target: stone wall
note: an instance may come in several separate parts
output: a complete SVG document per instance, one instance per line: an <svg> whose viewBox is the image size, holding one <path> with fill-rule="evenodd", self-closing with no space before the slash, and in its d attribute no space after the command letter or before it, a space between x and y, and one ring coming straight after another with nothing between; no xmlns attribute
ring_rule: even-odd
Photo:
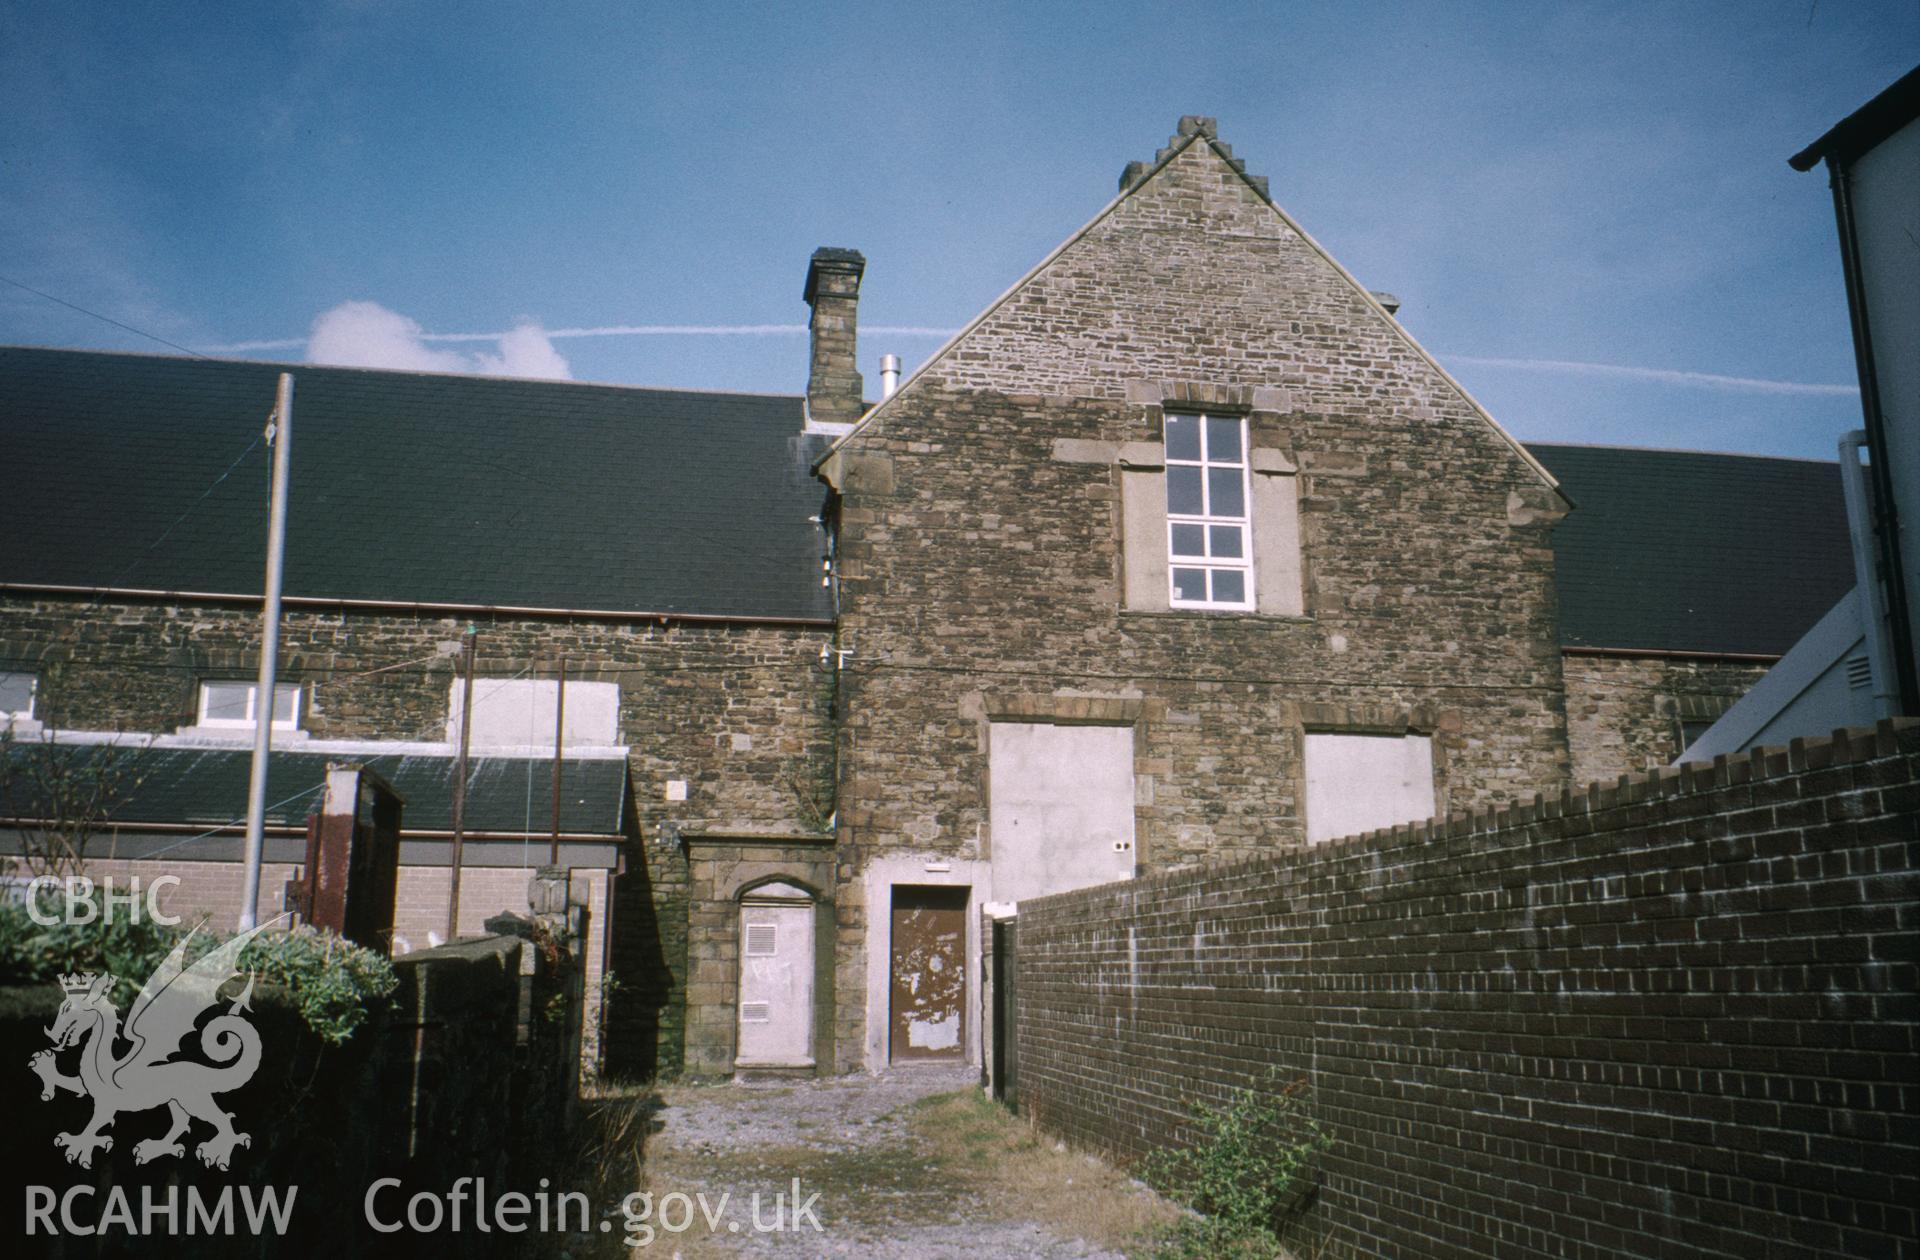
<svg viewBox="0 0 1920 1260"><path fill-rule="evenodd" d="M832 834L775 836L710 833L684 838L689 862L688 983L689 1022L686 1037L686 1071L701 1076L726 1076L734 1071L741 950L739 935L741 895L772 879L790 882L816 894L814 1052L817 1074L826 1075L834 1069L832 942L835 936L834 841Z"/></svg>
<svg viewBox="0 0 1920 1260"><path fill-rule="evenodd" d="M1710 721L1722 714L1764 675L1770 664L1746 660L1568 653L1563 666L1567 692L1568 731L1575 782L1603 781L1668 765L1681 753L1681 721Z"/></svg>
<svg viewBox="0 0 1920 1260"><path fill-rule="evenodd" d="M1014 981L1019 1105L1041 1129L1128 1162L1193 1137L1190 1108L1278 1074L1300 1080L1335 1141L1316 1174L1314 1203L1295 1225L1307 1255L1428 1257L1911 1256L1920 1240L1920 1135L1913 1082L1920 1042L1920 943L1913 912L1920 885L1920 723L1908 719L1818 740L1313 848L1022 902Z"/></svg>
<svg viewBox="0 0 1920 1260"><path fill-rule="evenodd" d="M1193 143L885 403L835 454L844 713L841 740L842 923L840 1055L852 1067L862 1044L865 930L885 909L867 906L858 872L885 854L985 860L987 725L995 715L1042 714L1044 720L1121 722L1135 727L1136 853L1141 870L1273 852L1302 842L1302 742L1306 730L1431 734L1442 809L1502 804L1567 782L1568 762L1549 530L1565 506L1532 467L1340 272L1204 141ZM1159 445L1167 411L1206 405L1246 416L1253 450L1296 472L1304 615L1129 611L1122 488L1128 451Z"/></svg>
<svg viewBox="0 0 1920 1260"><path fill-rule="evenodd" d="M284 617L281 678L307 688L303 728L314 738L443 740L461 636L470 623L478 628L478 679L543 676L557 653L566 652L570 679L620 685L619 738L628 745L638 844L630 836L627 869L608 889L614 972L620 982L609 1007L606 1066L616 1076L677 1069L683 1038L687 870L679 845L659 842L663 825L781 831L816 825L815 804L802 805L796 786L831 780L833 677L820 666L825 627L294 610ZM253 677L258 613L235 605L0 597L0 667L41 673L40 715L62 727L168 733L194 722L198 681L207 677ZM431 892L402 882L402 914L433 921L431 905L409 907L408 891ZM685 782L685 800L667 800L672 781Z"/></svg>

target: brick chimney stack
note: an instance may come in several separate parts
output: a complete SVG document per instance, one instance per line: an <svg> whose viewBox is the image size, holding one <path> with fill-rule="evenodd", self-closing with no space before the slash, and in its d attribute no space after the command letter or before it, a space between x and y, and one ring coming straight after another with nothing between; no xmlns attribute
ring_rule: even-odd
<svg viewBox="0 0 1920 1260"><path fill-rule="evenodd" d="M857 302L866 259L857 250L822 246L811 257L803 296L812 308L810 323L810 372L807 390L808 426L850 426L864 414L863 382L856 363Z"/></svg>

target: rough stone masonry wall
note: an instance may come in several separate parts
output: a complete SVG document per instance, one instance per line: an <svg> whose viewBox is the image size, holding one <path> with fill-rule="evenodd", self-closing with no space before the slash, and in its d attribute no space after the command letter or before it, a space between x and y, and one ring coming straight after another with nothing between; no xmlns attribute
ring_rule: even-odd
<svg viewBox="0 0 1920 1260"><path fill-rule="evenodd" d="M1920 937L1920 723L1906 720L1522 804L1518 807L1332 843L1301 854L1219 865L1023 902L1018 925L1017 1042L1020 1105L1041 1128L1127 1161L1186 1139L1185 1110L1276 1071L1309 1082L1311 1105L1335 1135L1318 1196L1300 1226L1334 1257L1919 1256Z"/></svg>
<svg viewBox="0 0 1920 1260"><path fill-rule="evenodd" d="M986 859L986 724L995 714L1056 712L1072 720L1114 720L1072 711L1083 702L1136 725L1136 857L1142 870L1273 851L1302 840L1302 732L1422 723L1434 736L1443 809L1501 803L1568 782L1549 529L1558 500L1479 415L1203 142L1189 149L893 399L844 448L839 554L845 710L841 757L841 884L840 1055L851 1068L862 1041L866 925L884 922L885 907L865 907L859 871L880 854ZM1055 456L1161 440L1164 392L1228 390L1251 402L1252 445L1285 453L1299 466L1304 617L1124 610L1119 468Z"/></svg>
<svg viewBox="0 0 1920 1260"><path fill-rule="evenodd" d="M554 654L566 652L570 679L620 684L619 738L631 748L630 769L639 841L610 891L615 989L609 1011L607 1068L618 1075L677 1069L683 1044L687 870L680 847L660 843L661 825L782 832L809 824L791 783L829 772L832 677L819 666L825 628L294 610L284 616L281 677L308 687L303 726L314 738L444 740L459 637L470 622L479 628L478 678L543 676ZM60 727L166 733L193 724L198 681L206 677L252 677L257 665L258 614L236 606L21 598L0 596L0 669L28 669L42 676L38 713ZM668 780L687 781L686 801L664 800ZM522 883L513 907L525 910Z"/></svg>
<svg viewBox="0 0 1920 1260"><path fill-rule="evenodd" d="M1610 656L1569 653L1563 664L1567 693L1568 728L1574 778L1577 783L1616 779L1621 774L1642 772L1670 764L1680 753L1680 719L1717 717L1748 691L1767 671L1767 663L1735 660L1644 656Z"/></svg>
<svg viewBox="0 0 1920 1260"><path fill-rule="evenodd" d="M832 957L834 847L826 837L747 840L736 836L694 838L687 844L690 873L687 986L689 1014L685 1040L685 1072L699 1078L731 1075L736 1055L742 946L740 939L741 894L768 880L785 880L820 894L816 907L816 974L814 978L814 1056L819 1074L828 1074L834 1068L831 975L819 975L819 963Z"/></svg>

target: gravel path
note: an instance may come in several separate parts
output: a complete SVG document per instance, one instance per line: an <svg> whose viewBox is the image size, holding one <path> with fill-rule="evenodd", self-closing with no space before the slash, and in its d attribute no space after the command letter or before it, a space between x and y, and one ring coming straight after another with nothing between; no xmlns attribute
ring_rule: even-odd
<svg viewBox="0 0 1920 1260"><path fill-rule="evenodd" d="M820 1257L926 1258L1033 1257L1049 1260L1125 1260L1120 1253L1084 1240L1056 1223L1020 1217L1021 1208L993 1186L993 1154L976 1170L937 1145L927 1132L927 1108L965 1104L939 1098L979 1090L976 1069L919 1068L856 1076L777 1083L671 1087L663 1091L656 1132L646 1144L646 1181L664 1221L689 1210L666 1201L676 1192L714 1211L715 1229L693 1208L691 1227L676 1233L661 1232L636 1254L680 1257L748 1256L784 1260ZM806 1219L780 1232L756 1232L752 1195L759 1193L759 1220L772 1222L776 1194L788 1225L793 1225L792 1184L796 1177L822 1228L816 1233ZM1059 1153L1067 1196L1076 1172L1091 1186L1097 1164ZM716 1210L720 1194L729 1196L724 1211Z"/></svg>

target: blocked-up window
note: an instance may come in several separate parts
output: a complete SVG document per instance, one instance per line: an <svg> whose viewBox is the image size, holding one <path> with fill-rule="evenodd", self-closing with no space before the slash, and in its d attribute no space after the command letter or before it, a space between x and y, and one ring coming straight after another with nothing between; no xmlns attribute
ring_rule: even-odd
<svg viewBox="0 0 1920 1260"><path fill-rule="evenodd" d="M15 671L0 671L0 722L16 719L28 720L33 719L38 677L31 673Z"/></svg>
<svg viewBox="0 0 1920 1260"><path fill-rule="evenodd" d="M1010 722L993 722L989 735L989 825L995 900L1009 901L1129 878L1135 872L1133 727Z"/></svg>
<svg viewBox="0 0 1920 1260"><path fill-rule="evenodd" d="M556 710L562 703L557 680L476 678L473 683L474 708L470 742L477 747L526 747L552 749L556 732ZM619 688L617 683L569 680L564 689L564 747L608 747L618 744ZM448 728L449 742L459 740L464 684L457 678L452 684Z"/></svg>
<svg viewBox="0 0 1920 1260"><path fill-rule="evenodd" d="M1337 733L1307 733L1305 743L1305 817L1307 841L1316 843L1433 817L1436 811L1433 752L1430 736L1413 734L1396 736Z"/></svg>

